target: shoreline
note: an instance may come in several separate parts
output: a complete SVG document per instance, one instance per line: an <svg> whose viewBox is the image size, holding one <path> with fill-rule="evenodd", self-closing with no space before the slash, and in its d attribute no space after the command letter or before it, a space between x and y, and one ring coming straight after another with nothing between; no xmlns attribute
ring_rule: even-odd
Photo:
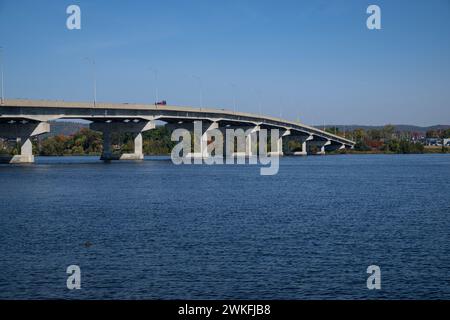
<svg viewBox="0 0 450 320"><path fill-rule="evenodd" d="M382 152L373 152L358 151L354 152L344 152L340 153L334 152L326 153L325 155L317 154L309 154L305 156L301 156L292 154L285 153L282 157L297 157L295 158L309 157L313 156L313 157L345 155L430 155L434 154L436 155L440 154L444 155L446 154L450 154L450 152L434 152L412 153L396 153L388 152L390 153ZM66 154L62 155L34 155L35 157L44 158L72 157L99 157L102 155L90 154ZM144 157L169 157L170 159L170 154L144 154Z"/></svg>

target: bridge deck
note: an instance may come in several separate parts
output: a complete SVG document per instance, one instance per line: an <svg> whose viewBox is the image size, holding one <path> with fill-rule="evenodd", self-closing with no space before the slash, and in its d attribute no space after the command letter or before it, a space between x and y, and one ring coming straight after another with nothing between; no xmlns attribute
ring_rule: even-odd
<svg viewBox="0 0 450 320"><path fill-rule="evenodd" d="M236 112L224 109L202 108L147 104L115 103L96 103L96 104L84 102L74 102L47 100L32 100L18 99L16 100L6 100L0 107L0 118L4 119L21 117L38 120L45 116L50 120L54 120L68 118L79 118L89 120L97 120L100 118L131 118L135 117L140 118L152 117L157 120L164 120L168 121L172 120L187 119L191 120L196 119L218 121L243 123L257 125L265 125L288 129L300 132L304 134L312 134L324 139L328 139L334 142L338 142L352 147L355 143L350 140L301 123L270 116L265 116L242 112Z"/></svg>

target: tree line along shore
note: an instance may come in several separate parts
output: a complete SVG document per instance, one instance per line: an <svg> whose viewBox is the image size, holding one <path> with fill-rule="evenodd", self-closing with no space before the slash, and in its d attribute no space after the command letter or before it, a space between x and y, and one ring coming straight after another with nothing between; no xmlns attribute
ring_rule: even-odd
<svg viewBox="0 0 450 320"><path fill-rule="evenodd" d="M337 127L327 127L326 131L352 140L356 142L354 149L337 151L333 153L376 154L398 154L443 153L450 152L450 147L443 144L439 146L426 145L427 139L445 139L450 137L450 129L427 131L425 135L419 135L413 132L402 132L396 131L394 126L388 125L380 129L365 129L359 128L345 132ZM100 155L102 151L102 133L83 127L73 134L65 134L49 135L33 138L33 145L34 154L42 156L90 155ZM158 126L154 129L143 133L143 152L147 155L169 155L176 142L171 141L171 132L163 126ZM133 151L133 134L112 134L113 151L128 153ZM0 140L0 154L19 154L19 144L15 141ZM284 139L284 149L287 150L286 154L301 150L301 143L293 138ZM316 150L310 150L311 154Z"/></svg>

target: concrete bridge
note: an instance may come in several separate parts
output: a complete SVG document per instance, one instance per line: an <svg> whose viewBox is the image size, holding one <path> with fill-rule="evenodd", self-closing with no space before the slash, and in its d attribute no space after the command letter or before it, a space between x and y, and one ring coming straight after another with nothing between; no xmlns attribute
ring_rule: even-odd
<svg viewBox="0 0 450 320"><path fill-rule="evenodd" d="M202 121L203 127L202 141L210 128L242 128L246 130L254 128L280 129L280 136L277 150L271 151L283 156L283 138L297 139L303 148L294 155L307 155L308 146L315 145L320 155L328 151L354 147L355 142L303 124L278 118L247 113L229 111L222 109L199 108L159 105L121 103L123 104L74 102L35 100L4 100L0 107L0 138L17 139L21 145L21 154L13 156L1 156L0 162L19 163L29 163L34 161L31 138L38 135L50 132L50 121L62 119L82 119L91 121L90 128L103 133L103 151L101 159L106 160L138 160L143 159L142 144L142 132L155 128L155 121L163 121L171 129L178 127L191 127L195 121ZM125 132L134 134L134 153L130 154L114 155L111 150L111 136L113 132Z"/></svg>

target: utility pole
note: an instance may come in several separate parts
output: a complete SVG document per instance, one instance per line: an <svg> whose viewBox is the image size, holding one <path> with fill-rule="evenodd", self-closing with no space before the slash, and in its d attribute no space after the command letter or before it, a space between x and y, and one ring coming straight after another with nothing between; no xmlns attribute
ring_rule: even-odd
<svg viewBox="0 0 450 320"><path fill-rule="evenodd" d="M281 120L283 112L284 101L280 96L279 101L279 117Z"/></svg>
<svg viewBox="0 0 450 320"><path fill-rule="evenodd" d="M150 70L154 73L155 83L155 98L156 98L155 102L156 104L159 100L158 87L158 70L154 68L151 68L150 66L149 70Z"/></svg>
<svg viewBox="0 0 450 320"><path fill-rule="evenodd" d="M199 85L199 95L200 105L200 109L202 109L203 105L203 94L202 90L203 92L202 82L201 78L198 76L193 75L192 77L198 81Z"/></svg>
<svg viewBox="0 0 450 320"><path fill-rule="evenodd" d="M94 108L96 105L97 97L96 99L97 93L96 76L95 64L95 60L93 58L93 80L94 84L93 82L94 92Z"/></svg>
<svg viewBox="0 0 450 320"><path fill-rule="evenodd" d="M0 46L0 64L1 82L1 104L5 103L4 102L4 82L3 65L3 47Z"/></svg>
<svg viewBox="0 0 450 320"><path fill-rule="evenodd" d="M231 83L231 85L233 93L233 109L235 114L236 112L236 107L237 109L236 103L237 105L236 92L236 85L233 83Z"/></svg>
<svg viewBox="0 0 450 320"><path fill-rule="evenodd" d="M97 93L96 76L95 63L95 59L91 59L86 57L85 59L90 63L92 64L92 68L93 86L93 99L94 109L96 106L96 102L97 98L96 97Z"/></svg>
<svg viewBox="0 0 450 320"><path fill-rule="evenodd" d="M262 116L262 99L261 97L262 95L260 90L256 90L255 92L257 97L258 107L259 115Z"/></svg>

